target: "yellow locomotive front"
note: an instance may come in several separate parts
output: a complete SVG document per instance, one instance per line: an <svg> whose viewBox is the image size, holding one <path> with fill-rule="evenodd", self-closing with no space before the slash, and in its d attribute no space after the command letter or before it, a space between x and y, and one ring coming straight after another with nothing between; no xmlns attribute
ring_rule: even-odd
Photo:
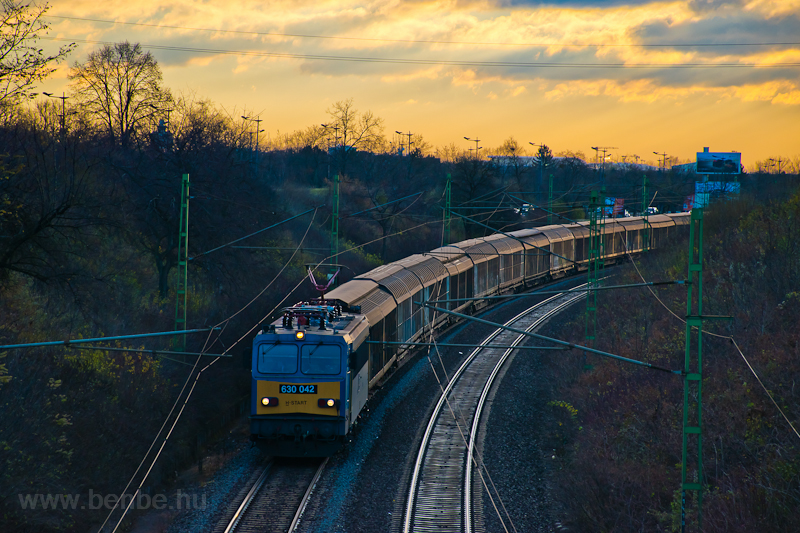
<svg viewBox="0 0 800 533"><path fill-rule="evenodd" d="M344 313L336 302L304 302L285 310L283 320L273 324L254 338L252 365L251 438L274 456L329 456L340 447L365 400L367 387L366 368L358 368L359 359L356 355L357 348L366 338L368 330L365 317Z"/></svg>

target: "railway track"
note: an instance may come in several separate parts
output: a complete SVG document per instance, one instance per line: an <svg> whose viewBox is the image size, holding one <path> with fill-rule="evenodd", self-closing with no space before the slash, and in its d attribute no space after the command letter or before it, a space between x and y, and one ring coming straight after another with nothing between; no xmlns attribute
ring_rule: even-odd
<svg viewBox="0 0 800 533"><path fill-rule="evenodd" d="M503 346L517 346L525 339L525 335L498 328L477 348L473 350L448 382L431 416L419 449L410 484L403 523L403 533L437 531L472 533L475 529L473 523L473 485L488 487L492 482L481 469L481 460L475 455L476 439L484 403L496 376L514 349L492 348L492 344ZM584 292L564 292L533 306L506 322L505 326L531 331L558 312L585 296ZM491 500L502 520L501 502ZM505 524L506 529L511 530L510 524Z"/></svg>
<svg viewBox="0 0 800 533"><path fill-rule="evenodd" d="M323 460L286 460L274 459L267 464L262 472L246 493L242 502L229 518L223 521L215 530L224 533L282 533L295 531L304 511L311 493L327 463L327 458Z"/></svg>

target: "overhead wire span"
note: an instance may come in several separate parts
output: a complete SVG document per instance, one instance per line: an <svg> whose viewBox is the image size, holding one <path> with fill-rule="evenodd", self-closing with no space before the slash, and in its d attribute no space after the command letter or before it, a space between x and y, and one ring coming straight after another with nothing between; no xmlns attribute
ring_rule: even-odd
<svg viewBox="0 0 800 533"><path fill-rule="evenodd" d="M242 241L248 238L268 230L300 217L313 211L315 212L323 205L320 205L307 210L303 212L259 230L242 237L235 240L212 249L189 258L190 261L209 254L231 245Z"/></svg>
<svg viewBox="0 0 800 533"><path fill-rule="evenodd" d="M751 372L767 395L775 407L798 438L800 439L800 434L784 412L775 400L773 396L764 384L732 336L728 337L728 338L747 365Z"/></svg>
<svg viewBox="0 0 800 533"><path fill-rule="evenodd" d="M535 291L515 294L507 294L491 296L484 296L472 298L440 299L435 302L439 303L451 303L477 300L496 299L521 298L546 294L560 294L565 291ZM647 282L636 284L631 284L610 286L596 287L580 289L572 289L573 292L586 292L606 290L632 288L671 285L684 285L689 283L685 280L673 280L675 281L651 282Z"/></svg>
<svg viewBox="0 0 800 533"><path fill-rule="evenodd" d="M747 358L736 342L733 336L728 336L715 333L702 329L702 333L714 337L728 340L732 343L750 371L753 375L767 396L778 411L798 438L800 439L800 434L776 401L771 393L764 384ZM648 285L649 290L658 303L674 317L684 324L686 323L685 319L673 312L655 293ZM639 269L625 244L625 250L639 277L646 283L646 280Z"/></svg>
<svg viewBox="0 0 800 533"><path fill-rule="evenodd" d="M681 370L674 370L644 362L628 358L602 351L568 342L534 333L525 331L484 320L479 318L436 307L425 302L420 302L414 301L413 305L423 306L448 314L461 318L518 333L538 339L575 349L591 353L605 357L672 374L681 375Z"/></svg>
<svg viewBox="0 0 800 533"><path fill-rule="evenodd" d="M163 336L171 336L203 332L207 332L215 328L199 328L201 329L182 330L141 334L80 339L69 339L61 341L50 341L0 346L0 350L7 350L24 348L56 346L71 347L77 344L85 344L95 342L104 342L120 340L158 337Z"/></svg>
<svg viewBox="0 0 800 533"><path fill-rule="evenodd" d="M397 203L409 198L423 194L422 192L419 192L394 200L375 206L371 208L354 213L341 216L340 219L352 217L372 211L381 207L387 206L392 204Z"/></svg>
<svg viewBox="0 0 800 533"><path fill-rule="evenodd" d="M195 362L171 408L164 420L160 428L133 474L122 492L123 497L126 494L154 447L159 437L165 428L180 400L200 360L199 356ZM104 521L98 529L98 533L101 533L122 499L121 497L115 501L114 505L109 511ZM118 528L125 516L131 504L125 510L114 528L114 532ZM154 459L153 464L156 464Z"/></svg>
<svg viewBox="0 0 800 533"><path fill-rule="evenodd" d="M622 48L639 47L655 48L684 47L724 47L767 46L800 46L800 42L785 42L735 43L609 43L537 42L517 43L490 41L486 42L478 41L435 40L421 39L396 39L305 34L300 34L222 29L123 21L82 17L51 15L44 15L45 18L82 21L145 27L246 35L297 38L305 38L339 40L417 44L442 44L465 45L503 46L526 47L548 47L552 46L561 47L618 47Z"/></svg>
<svg viewBox="0 0 800 533"><path fill-rule="evenodd" d="M230 355L220 354L213 354L197 352L181 352L151 349L141 349L92 345L93 346L67 346L72 349L87 350L94 350L114 352L128 352L135 353L150 354L153 356L172 355L195 356L224 357L231 357Z"/></svg>
<svg viewBox="0 0 800 533"><path fill-rule="evenodd" d="M206 54L254 57L265 57L322 61L339 61L343 62L410 65L433 65L495 68L500 67L504 68L613 69L653 70L662 69L692 69L793 68L800 67L800 62L772 63L588 63L489 61L392 58L361 56L346 56L238 50L221 49L139 43L145 49ZM106 45L115 45L113 41L106 41L83 39L72 39L42 36L41 40L76 43Z"/></svg>
<svg viewBox="0 0 800 533"><path fill-rule="evenodd" d="M115 533L122 523L131 506L136 499L152 469L157 461L192 395L200 376L221 358L216 356L212 361L198 372L190 389L187 394L183 404L146 473L112 532ZM123 496L127 492L165 427L197 367L202 357L198 357L170 411L160 429L133 475L123 491ZM303 238L294 253L275 276L260 293L244 306L232 315L219 323L216 327L223 326L223 331L234 317L241 313L261 296L278 278L291 262L305 240L316 216L317 206L310 221ZM254 328L252 328L229 347L224 350L222 355L226 354L242 341ZM99 531L101 531L122 499L120 497L111 509ZM200 353L204 353L209 346L209 342L211 338L211 333ZM216 344L216 339L210 345Z"/></svg>
<svg viewBox="0 0 800 533"><path fill-rule="evenodd" d="M464 216L454 212L452 213L459 217L470 221L474 223L489 229L495 232L517 241L521 243L525 246L530 246L541 250L546 252L551 255L555 256L575 264L575 260L559 255L552 251L538 246L523 240L508 233L495 230L497 229L492 227L475 220L473 218Z"/></svg>

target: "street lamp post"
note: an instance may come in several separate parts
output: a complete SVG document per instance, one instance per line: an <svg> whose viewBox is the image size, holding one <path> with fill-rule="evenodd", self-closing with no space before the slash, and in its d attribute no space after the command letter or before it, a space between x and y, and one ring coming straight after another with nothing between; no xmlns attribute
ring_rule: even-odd
<svg viewBox="0 0 800 533"><path fill-rule="evenodd" d="M244 120L248 120L252 122L256 123L256 132L255 155L255 160L256 172L259 165L259 154L260 150L259 141L259 133L265 131L260 129L260 123L264 120L259 118L258 114L255 118L245 116L241 116ZM252 140L252 133L251 135L251 142Z"/></svg>
<svg viewBox="0 0 800 533"><path fill-rule="evenodd" d="M466 137L464 137L464 139L470 142L474 142L476 143L475 154L475 158L477 161L478 157L478 152L480 148L477 144L481 141L477 138L473 139ZM471 148L470 151L472 150Z"/></svg>
<svg viewBox="0 0 800 533"><path fill-rule="evenodd" d="M539 155L539 170L540 168L539 177L539 187L543 189L543 155L541 152ZM541 150L545 144L540 144L529 142L530 145L537 147Z"/></svg>
<svg viewBox="0 0 800 533"><path fill-rule="evenodd" d="M63 142L63 138L65 133L65 116L66 118L65 109L65 101L70 97L66 97L64 92L62 92L62 96L55 96L53 93L43 92L43 94L51 98L57 99L61 100L61 106L62 108L60 116L60 132Z"/></svg>
<svg viewBox="0 0 800 533"><path fill-rule="evenodd" d="M42 94L52 98L61 100L60 129L60 140L64 153L64 160L66 163L67 153L67 149L65 140L66 134L66 121L65 102L68 98L63 91L61 97L57 96L51 93L43 92ZM57 167L57 154L54 148L54 163ZM74 115L74 112L69 113Z"/></svg>
<svg viewBox="0 0 800 533"><path fill-rule="evenodd" d="M409 130L408 134L397 131L395 132L402 136L408 136L408 141L406 150L408 159L408 178L411 179L411 172L412 168L411 167L412 163L411 154L411 144L413 144L411 138L413 134Z"/></svg>
<svg viewBox="0 0 800 533"><path fill-rule="evenodd" d="M660 161L660 169L663 173L665 171L666 163L666 159L667 153L663 153L655 152L656 151L652 152L656 155L660 156L662 158Z"/></svg>
<svg viewBox="0 0 800 533"><path fill-rule="evenodd" d="M407 133L403 133L399 131L395 132L401 136L408 136L407 146L406 151L407 149L407 154L410 155L411 149L411 144L413 144L414 143L410 140L413 134L411 132ZM402 140L401 142L401 149L402 147Z"/></svg>
<svg viewBox="0 0 800 533"><path fill-rule="evenodd" d="M777 166L777 174L781 174L781 164L786 160L784 160L780 157L776 159L775 158L771 158L767 159L772 163L768 166L770 167Z"/></svg>

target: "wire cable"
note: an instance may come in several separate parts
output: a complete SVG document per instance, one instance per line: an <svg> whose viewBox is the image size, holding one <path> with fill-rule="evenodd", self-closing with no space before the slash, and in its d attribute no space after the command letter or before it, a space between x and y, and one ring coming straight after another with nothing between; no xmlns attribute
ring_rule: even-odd
<svg viewBox="0 0 800 533"><path fill-rule="evenodd" d="M767 396L798 438L800 439L800 433L791 422L775 400L773 396L764 384L749 361L736 342L733 336L728 336L715 333L701 329L702 333L718 338L729 340L734 346L757 381ZM651 286L646 286L654 297L670 314L684 324L686 324L686 320L675 313L656 295ZM642 281L646 283L646 280L640 271L623 241L626 253Z"/></svg>
<svg viewBox="0 0 800 533"><path fill-rule="evenodd" d="M645 48L696 47L717 47L774 46L798 46L800 42L724 43L573 43L557 42L525 43L439 40L413 39L396 39L299 34L220 29L161 24L132 22L69 16L45 15L45 18L93 22L165 29L172 29L243 35L317 39L415 44L442 44L494 46L533 47L566 47L627 48L641 47Z"/></svg>
<svg viewBox="0 0 800 533"><path fill-rule="evenodd" d="M732 336L727 338L729 339L743 359L753 375L761 386L775 407L798 438L800 440L800 434L798 431L775 400L773 396L765 386L756 372Z"/></svg>
<svg viewBox="0 0 800 533"><path fill-rule="evenodd" d="M144 49L219 55L231 55L253 57L265 57L322 61L333 61L365 63L415 65L452 66L496 68L562 68L585 69L688 69L793 68L800 67L800 62L770 63L626 63L593 63L541 62L489 61L398 58L390 58L363 56L348 56L255 51L207 48L139 43ZM44 36L39 39L53 41L114 46L116 42L84 39L72 39Z"/></svg>
<svg viewBox="0 0 800 533"><path fill-rule="evenodd" d="M125 495L130 487L156 443L158 439L168 422L179 402L200 359L199 356L193 366L171 408L160 428L136 469L134 473L131 477L121 495ZM122 499L120 498L115 501L114 505L110 510L104 521L98 530L98 533L102 532L106 524ZM115 532L127 512L127 508L114 529Z"/></svg>
<svg viewBox="0 0 800 533"><path fill-rule="evenodd" d="M174 429L180 419L200 377L204 372L218 361L221 357L217 357L198 372L190 389L182 405L150 466L141 481L139 485L113 530L112 533L116 532L142 488L149 474L157 461ZM172 414L197 367L202 356L198 356L196 361L163 424L127 485L122 494L126 494L136 476L152 450ZM224 328L229 324L231 319L241 313L262 295L278 278L292 261L295 255L302 245L314 221L318 208L314 208L314 213L303 238L294 253L275 276L262 291L242 308L235 313L218 324ZM251 329L222 353L225 355L250 333ZM121 497L109 512L103 524L98 531L102 530L121 499ZM209 346L212 331L200 353L204 353Z"/></svg>

